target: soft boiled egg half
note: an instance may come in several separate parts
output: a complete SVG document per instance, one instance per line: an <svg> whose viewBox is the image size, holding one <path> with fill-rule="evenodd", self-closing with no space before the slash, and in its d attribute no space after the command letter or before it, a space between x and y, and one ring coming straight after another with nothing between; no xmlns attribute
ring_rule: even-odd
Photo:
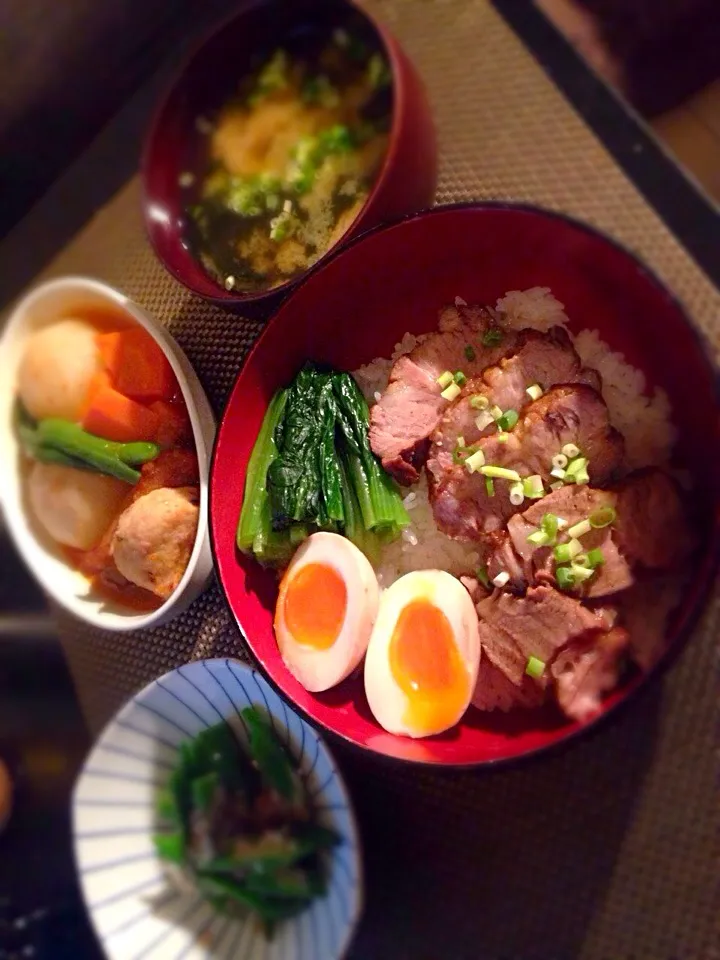
<svg viewBox="0 0 720 960"><path fill-rule="evenodd" d="M371 711L382 727L391 733L418 738L438 734L452 727L461 719L471 700L477 677L480 654L478 618L469 594L458 579L443 571L422 570L409 573L395 581L382 595L379 611L367 651L364 674L366 694Z"/></svg>
<svg viewBox="0 0 720 960"><path fill-rule="evenodd" d="M379 588L374 570L364 554L350 541L334 533L319 532L310 536L296 552L281 581L274 622L276 638L283 661L294 676L309 692L320 692L333 687L355 670L365 654L378 610Z"/></svg>

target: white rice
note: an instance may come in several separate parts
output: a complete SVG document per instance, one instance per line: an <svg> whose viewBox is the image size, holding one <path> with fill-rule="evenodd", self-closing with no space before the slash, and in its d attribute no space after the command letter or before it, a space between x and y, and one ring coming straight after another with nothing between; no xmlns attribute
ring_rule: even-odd
<svg viewBox="0 0 720 960"><path fill-rule="evenodd" d="M667 463L675 440L675 430L670 420L671 410L667 395L659 388L651 395L647 394L644 373L626 362L622 353L612 351L595 330L584 330L575 336L568 330L584 366L597 370L602 379L602 392L612 423L625 437L627 466L631 469ZM401 538L384 548L377 572L381 586L386 587L405 573L418 569L437 568L458 575L475 571L480 556L472 547L454 541L438 531L428 499L426 478L424 472L419 482L408 491L404 501L412 521ZM563 305L552 294L549 288L535 287L524 291L510 291L497 301L496 309L503 313L506 324L515 329L532 328L545 333L555 326L567 326L568 320ZM387 386L392 365L401 356L408 353L427 337L406 333L394 349L390 358L377 358L357 370L353 374L369 404L376 402ZM455 303L465 304L458 296Z"/></svg>

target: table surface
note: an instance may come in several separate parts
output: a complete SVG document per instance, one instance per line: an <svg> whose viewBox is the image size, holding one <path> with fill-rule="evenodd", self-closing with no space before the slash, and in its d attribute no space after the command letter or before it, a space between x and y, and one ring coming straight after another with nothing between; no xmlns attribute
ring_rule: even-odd
<svg viewBox="0 0 720 960"><path fill-rule="evenodd" d="M357 808L365 847L368 907L350 955L358 960L454 958L472 960L708 960L720 956L716 878L720 835L715 789L717 720L716 651L719 608L717 593L673 671L585 739L536 762L489 773L450 774L392 765L334 745ZM646 133L526 3L497 3L515 29L486 0L374 0L370 5L387 21L423 73L435 111L442 153L438 201L493 198L534 202L587 219L638 252L685 303L717 354L720 343L720 294L669 229L668 223L716 278L720 264L717 213L673 168ZM260 324L220 312L194 298L168 278L145 245L135 180L128 184L68 243L90 212L127 178L151 104L178 55L173 54L156 79L134 99L87 154L0 248L0 301L6 299L49 261L42 275L82 272L100 276L135 297L168 326L192 360L218 413ZM216 655L248 656L214 585L179 621L149 633L119 637L93 631L59 614L61 636L85 716L96 731L128 695L165 669L192 658ZM573 95L574 109L542 68Z"/></svg>

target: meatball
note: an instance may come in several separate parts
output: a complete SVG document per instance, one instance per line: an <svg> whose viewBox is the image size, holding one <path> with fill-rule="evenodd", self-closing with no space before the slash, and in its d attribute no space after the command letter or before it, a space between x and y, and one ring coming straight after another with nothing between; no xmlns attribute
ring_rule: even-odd
<svg viewBox="0 0 720 960"><path fill-rule="evenodd" d="M19 365L17 382L19 396L26 409L36 419L55 417L76 421L81 419L91 379L101 368L101 361L96 341L96 329L91 325L78 319L65 319L39 330L28 339Z"/></svg>
<svg viewBox="0 0 720 960"><path fill-rule="evenodd" d="M120 510L130 488L125 483L112 477L60 465L35 462L32 467L28 483L29 500L33 512L40 524L53 539L62 545L84 550L90 550L97 544Z"/></svg>
<svg viewBox="0 0 720 960"><path fill-rule="evenodd" d="M169 488L163 487L139 497L120 516L112 544L113 557L118 570L129 581L152 592L163 599L168 599L177 587L184 573L194 545L199 515L197 487Z"/></svg>

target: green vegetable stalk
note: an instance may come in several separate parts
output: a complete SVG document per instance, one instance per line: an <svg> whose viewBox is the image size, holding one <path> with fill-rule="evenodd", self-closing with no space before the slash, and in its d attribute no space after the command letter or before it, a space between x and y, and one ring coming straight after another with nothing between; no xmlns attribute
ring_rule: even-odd
<svg viewBox="0 0 720 960"><path fill-rule="evenodd" d="M260 537L260 546L269 535L271 528L271 518L266 480L269 467L278 455L278 449L275 440L275 432L284 412L288 394L288 390L280 390L273 398L268 408L248 464L245 487L245 494L237 531L236 540L239 550L246 553L253 552L255 539Z"/></svg>
<svg viewBox="0 0 720 960"><path fill-rule="evenodd" d="M17 433L25 452L30 456L43 462L54 463L92 471L115 477L133 486L140 480L140 472L133 468L155 459L160 451L158 444L147 442L117 443L92 435L73 422L56 418L48 418L37 422L32 419L24 408L18 402L16 409L15 421Z"/></svg>

